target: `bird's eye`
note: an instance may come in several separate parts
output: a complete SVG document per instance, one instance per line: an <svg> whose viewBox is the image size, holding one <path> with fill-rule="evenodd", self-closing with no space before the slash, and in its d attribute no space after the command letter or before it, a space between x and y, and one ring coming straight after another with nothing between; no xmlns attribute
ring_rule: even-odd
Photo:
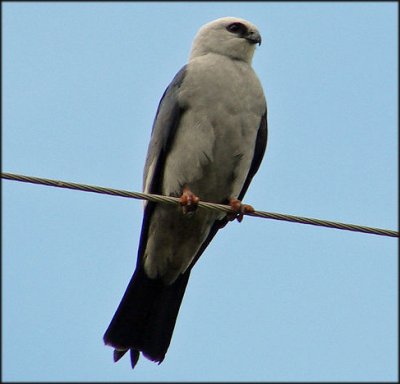
<svg viewBox="0 0 400 384"><path fill-rule="evenodd" d="M238 34L245 34L247 31L247 29L245 25L241 23L237 22L236 22L229 25L228 25L226 29L230 32Z"/></svg>

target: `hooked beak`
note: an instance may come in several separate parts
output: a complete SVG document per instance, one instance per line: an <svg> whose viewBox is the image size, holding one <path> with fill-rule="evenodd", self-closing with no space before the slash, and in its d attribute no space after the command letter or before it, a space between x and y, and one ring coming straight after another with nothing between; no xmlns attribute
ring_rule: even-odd
<svg viewBox="0 0 400 384"><path fill-rule="evenodd" d="M257 32L251 31L245 36L244 37L249 43L253 44L257 44L261 45L261 43L262 39L260 34Z"/></svg>

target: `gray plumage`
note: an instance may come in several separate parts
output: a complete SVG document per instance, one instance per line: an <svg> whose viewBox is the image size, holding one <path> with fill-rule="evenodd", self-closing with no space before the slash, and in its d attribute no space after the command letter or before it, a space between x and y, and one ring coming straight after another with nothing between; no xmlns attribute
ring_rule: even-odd
<svg viewBox="0 0 400 384"><path fill-rule="evenodd" d="M216 20L202 26L194 40L188 64L179 71L163 95L155 119L144 172L144 191L180 197L185 186L202 200L226 204L232 198L241 200L260 164L265 150L267 138L266 103L261 85L251 65L256 43L261 43L260 34L254 25L243 19L229 17ZM162 361L168 348L179 308L191 269L214 236L228 221L225 214L200 209L185 215L179 207L146 202L136 270L118 309L104 337L106 344L116 347L115 361L119 359L127 350L131 349L132 366L136 364L140 350L147 357L155 361Z"/></svg>

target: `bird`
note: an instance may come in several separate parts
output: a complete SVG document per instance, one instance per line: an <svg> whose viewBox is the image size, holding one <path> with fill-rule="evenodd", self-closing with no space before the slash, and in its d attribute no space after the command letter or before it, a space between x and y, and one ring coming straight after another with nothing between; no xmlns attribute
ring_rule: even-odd
<svg viewBox="0 0 400 384"><path fill-rule="evenodd" d="M116 363L130 350L131 367L135 368L141 354L148 359L159 364L163 361L169 347L180 307L192 268L219 230L235 219L241 221L245 213L254 211L253 207L241 202L263 159L267 144L267 105L262 86L251 64L257 44L261 46L261 36L256 26L247 20L236 17L222 17L207 23L200 28L193 41L187 64L180 69L162 95L153 124L144 170L143 192L178 197L180 205L172 205L145 201L136 267L120 303L103 337L104 343L114 348L113 358ZM219 212L198 208L199 200L231 205L233 213Z"/></svg>

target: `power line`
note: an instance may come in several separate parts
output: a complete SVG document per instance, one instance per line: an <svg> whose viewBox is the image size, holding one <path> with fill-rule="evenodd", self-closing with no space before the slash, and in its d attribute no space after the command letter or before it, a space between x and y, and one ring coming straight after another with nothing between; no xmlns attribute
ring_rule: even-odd
<svg viewBox="0 0 400 384"><path fill-rule="evenodd" d="M0 173L3 179L49 186L83 191L122 197L148 200L159 203L175 204L179 204L179 198L168 196L127 191L96 186L75 183L36 177L6 173ZM375 228L357 225L323 220L269 212L260 211L256 211L251 213L245 213L245 215L263 218L286 221L338 229L392 237L399 237L399 232L391 230ZM199 207L228 213L233 211L230 206L200 201L198 204Z"/></svg>

